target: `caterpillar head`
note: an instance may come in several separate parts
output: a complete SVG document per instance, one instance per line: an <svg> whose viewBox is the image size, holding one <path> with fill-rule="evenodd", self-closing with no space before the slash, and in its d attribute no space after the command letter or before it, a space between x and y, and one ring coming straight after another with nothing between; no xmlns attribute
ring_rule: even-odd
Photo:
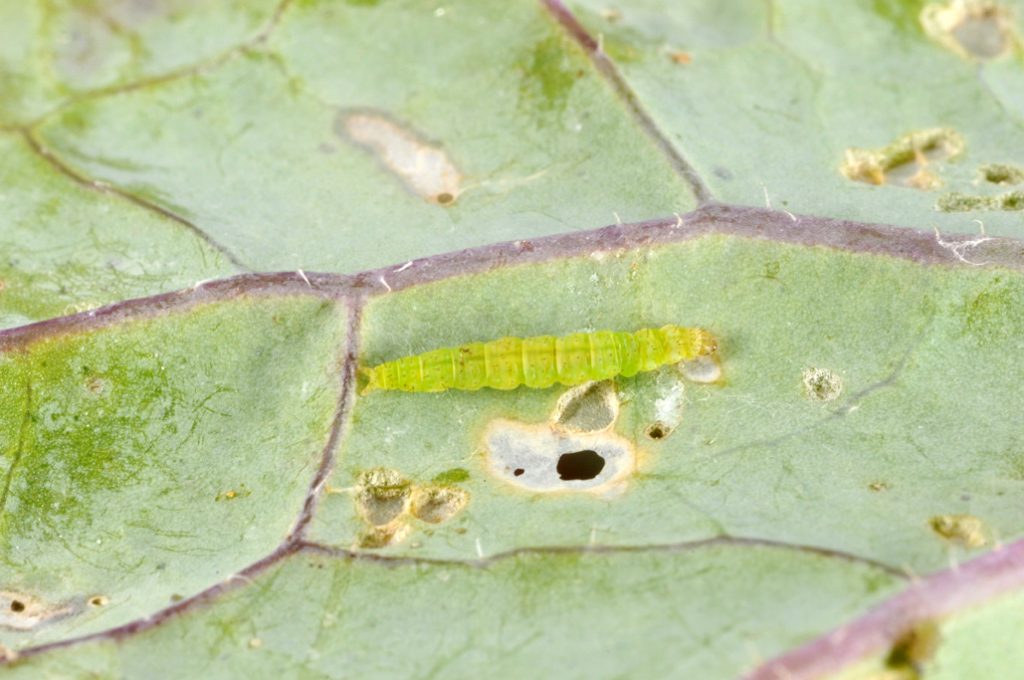
<svg viewBox="0 0 1024 680"><path fill-rule="evenodd" d="M669 363L676 363L714 354L717 350L717 340L712 334L702 328L688 328L675 325L667 325L662 328L669 356Z"/></svg>
<svg viewBox="0 0 1024 680"><path fill-rule="evenodd" d="M357 387L360 395L364 395L382 388L383 387L380 383L376 369L360 366L357 375Z"/></svg>

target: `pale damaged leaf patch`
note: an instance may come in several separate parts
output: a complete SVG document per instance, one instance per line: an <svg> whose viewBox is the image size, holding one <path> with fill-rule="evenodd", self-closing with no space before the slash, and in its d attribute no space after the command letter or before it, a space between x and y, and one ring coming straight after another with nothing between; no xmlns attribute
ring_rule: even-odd
<svg viewBox="0 0 1024 680"><path fill-rule="evenodd" d="M550 418L553 428L568 433L598 432L606 430L613 426L619 414L619 399L613 383L609 381L596 381L576 386L564 392L560 397Z"/></svg>
<svg viewBox="0 0 1024 680"><path fill-rule="evenodd" d="M987 182L1000 185L1012 185L1024 183L1024 167L1006 163L993 163L980 166L979 171L982 179Z"/></svg>
<svg viewBox="0 0 1024 680"><path fill-rule="evenodd" d="M636 470L636 451L631 442L611 432L578 433L560 432L547 423L532 424L500 419L491 422L484 436L487 463L490 471L503 481L525 490L544 493L565 492L585 492L605 496L613 496L624 492L628 479Z"/></svg>
<svg viewBox="0 0 1024 680"><path fill-rule="evenodd" d="M905 134L884 147L871 149L852 147L846 149L844 160L840 168L843 175L852 180L877 185L890 183L923 190L934 189L942 185L942 180L930 166L935 163L951 159L960 155L965 147L965 140L959 133L951 128L943 127L915 131Z"/></svg>
<svg viewBox="0 0 1024 680"><path fill-rule="evenodd" d="M998 211L1019 211L1024 210L1024 191L1018 190L992 196L976 195L959 192L952 192L942 195L936 203L936 209L945 212Z"/></svg>
<svg viewBox="0 0 1024 680"><path fill-rule="evenodd" d="M371 151L387 169L399 176L412 191L427 201L441 205L449 205L455 202L460 194L461 174L442 149L426 142L419 135L397 123L385 115L369 112L341 112L337 119L336 130L345 137Z"/></svg>
<svg viewBox="0 0 1024 680"><path fill-rule="evenodd" d="M417 485L396 470L382 467L369 470L360 475L357 485L353 490L356 509L359 515L368 526L359 533L355 547L373 549L399 544L412 534L414 528L412 518L430 524L440 524L450 519L465 507L469 500L468 492L449 484L436 483Z"/></svg>
<svg viewBox="0 0 1024 680"><path fill-rule="evenodd" d="M805 394L811 400L827 402L833 401L839 397L843 390L843 379L835 372L826 368L808 368L803 371L802 378L802 383Z"/></svg>
<svg viewBox="0 0 1024 680"><path fill-rule="evenodd" d="M438 524L448 520L462 509L468 503L469 495L466 491L455 487L434 485L415 487L411 498L410 511L413 516L422 521L432 524Z"/></svg>
<svg viewBox="0 0 1024 680"><path fill-rule="evenodd" d="M41 625L60 620L80 613L84 609L82 601L55 603L47 602L30 594L4 590L0 592L0 629L23 631L32 630Z"/></svg>
<svg viewBox="0 0 1024 680"><path fill-rule="evenodd" d="M497 418L491 422L484 434L484 448L489 469L500 479L522 489L541 493L566 492L584 492L609 497L624 493L629 477L637 470L638 453L634 444L613 431L620 412L620 396L612 380L585 383L571 388L561 394L547 422L528 423ZM682 420L685 404L684 366L680 364L677 371L666 370L640 377L653 383L653 412L646 415L652 419L644 431L650 440L660 440L670 436ZM720 369L714 360L698 367L697 375L712 382L720 377Z"/></svg>
<svg viewBox="0 0 1024 680"><path fill-rule="evenodd" d="M988 536L990 532L986 525L980 518L966 514L955 514L953 515L943 515L932 517L929 523L934 532L944 539L954 545L970 549L984 547L989 541Z"/></svg>
<svg viewBox="0 0 1024 680"><path fill-rule="evenodd" d="M685 405L685 384L680 376L669 371L659 375L656 382L657 389L659 396L654 402L654 421L645 429L645 435L655 441L664 439L671 435L682 421Z"/></svg>
<svg viewBox="0 0 1024 680"><path fill-rule="evenodd" d="M965 59L986 61L1002 57L1010 52L1020 42L1015 30L1013 13L1009 8L991 0L951 0L945 3L932 3L925 6L920 13L920 23L926 34L935 42Z"/></svg>
<svg viewBox="0 0 1024 680"><path fill-rule="evenodd" d="M675 366L682 376L691 382L699 384L713 384L720 383L723 378L723 371L719 358L717 354L701 356L691 360L681 362Z"/></svg>

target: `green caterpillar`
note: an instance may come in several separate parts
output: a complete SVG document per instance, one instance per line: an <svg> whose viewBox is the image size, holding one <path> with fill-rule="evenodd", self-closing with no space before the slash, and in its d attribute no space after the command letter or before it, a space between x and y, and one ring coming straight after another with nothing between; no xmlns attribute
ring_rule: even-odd
<svg viewBox="0 0 1024 680"><path fill-rule="evenodd" d="M438 392L450 389L475 390L485 387L509 391L523 385L533 388L546 388L555 384L574 385L621 375L627 377L662 366L713 354L717 348L717 340L705 329L667 325L657 329L643 329L633 332L600 331L562 336L506 337L484 343L476 342L452 348L443 348L360 369L365 382L361 395L377 390L397 390L409 392Z"/></svg>

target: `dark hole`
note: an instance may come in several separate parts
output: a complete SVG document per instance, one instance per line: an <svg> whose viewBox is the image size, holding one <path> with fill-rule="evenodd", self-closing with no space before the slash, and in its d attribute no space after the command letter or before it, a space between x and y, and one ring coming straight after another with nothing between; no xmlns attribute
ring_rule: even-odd
<svg viewBox="0 0 1024 680"><path fill-rule="evenodd" d="M19 613L24 611L26 607L24 603L18 600L13 600L10 605L10 609L14 612Z"/></svg>
<svg viewBox="0 0 1024 680"><path fill-rule="evenodd" d="M450 193L446 192L442 192L436 196L437 202L442 205L450 203L454 200L454 196Z"/></svg>
<svg viewBox="0 0 1024 680"><path fill-rule="evenodd" d="M522 468L518 468L514 470L513 474L518 477L519 476L523 475L526 471Z"/></svg>
<svg viewBox="0 0 1024 680"><path fill-rule="evenodd" d="M662 423L655 423L648 428L646 433L648 437L655 440L659 440L667 436L667 429Z"/></svg>
<svg viewBox="0 0 1024 680"><path fill-rule="evenodd" d="M561 480L590 480L598 476L605 466L604 458L591 449L577 452L562 454L559 458L556 468Z"/></svg>

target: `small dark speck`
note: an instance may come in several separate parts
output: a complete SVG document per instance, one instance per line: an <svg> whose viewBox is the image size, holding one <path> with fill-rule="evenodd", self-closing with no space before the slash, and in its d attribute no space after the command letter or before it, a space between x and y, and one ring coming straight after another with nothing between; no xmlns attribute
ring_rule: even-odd
<svg viewBox="0 0 1024 680"><path fill-rule="evenodd" d="M525 470L522 468L518 468L513 471L514 476L520 476L524 474Z"/></svg>
<svg viewBox="0 0 1024 680"><path fill-rule="evenodd" d="M962 494L960 498L962 502L963 501L966 502L971 500L971 498L970 494Z"/></svg>
<svg viewBox="0 0 1024 680"><path fill-rule="evenodd" d="M726 168L721 166L718 166L713 169L714 174L721 179L726 180L732 180L733 176L732 172Z"/></svg>

